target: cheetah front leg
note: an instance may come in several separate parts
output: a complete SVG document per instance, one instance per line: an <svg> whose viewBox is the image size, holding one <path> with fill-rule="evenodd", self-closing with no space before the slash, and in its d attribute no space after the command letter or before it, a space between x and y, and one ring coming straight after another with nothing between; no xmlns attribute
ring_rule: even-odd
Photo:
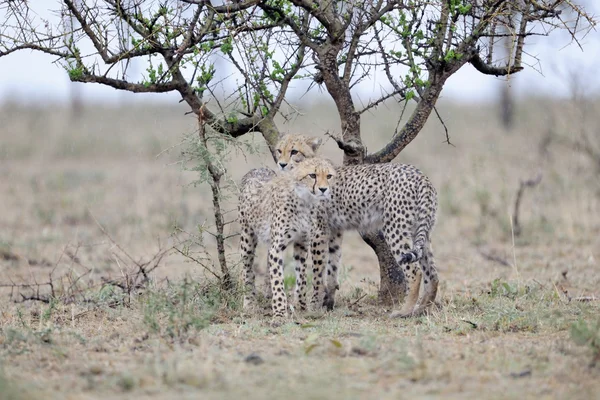
<svg viewBox="0 0 600 400"><path fill-rule="evenodd" d="M327 282L324 302L324 306L329 310L333 310L335 303L335 295L337 290L339 290L338 274L341 263L341 257L342 255L341 248L343 236L341 232L331 232L328 245L329 257L326 273L326 278Z"/></svg>
<svg viewBox="0 0 600 400"><path fill-rule="evenodd" d="M320 309L324 305L325 293L326 291L324 283L324 274L327 267L328 259L328 251L327 244L328 246L329 235L320 229L314 236L311 243L311 250L313 266L313 296L311 302L311 308L314 310Z"/></svg>
<svg viewBox="0 0 600 400"><path fill-rule="evenodd" d="M295 297L295 303L297 308L302 311L305 311L307 307L306 298L307 281L306 276L306 264L308 252L307 247L307 242L302 241L294 243L294 250L293 254L295 266L294 267L296 276Z"/></svg>
<svg viewBox="0 0 600 400"><path fill-rule="evenodd" d="M244 290L243 309L247 311L251 311L256 308L256 300L255 273L253 268L253 264L257 243L257 239L255 234L245 227L241 233L240 244L240 248L243 260L243 272Z"/></svg>
<svg viewBox="0 0 600 400"><path fill-rule="evenodd" d="M265 272L264 277L264 281L263 286L264 284L265 291L264 295L267 302L270 302L272 298L271 286L270 281L270 275L268 265L268 255L267 258L267 262L265 265L267 266Z"/></svg>
<svg viewBox="0 0 600 400"><path fill-rule="evenodd" d="M287 244L282 241L272 237L268 258L269 272L271 281L272 303L273 318L274 323L278 324L277 321L287 317L287 310L288 304L284 286L284 276L283 255Z"/></svg>

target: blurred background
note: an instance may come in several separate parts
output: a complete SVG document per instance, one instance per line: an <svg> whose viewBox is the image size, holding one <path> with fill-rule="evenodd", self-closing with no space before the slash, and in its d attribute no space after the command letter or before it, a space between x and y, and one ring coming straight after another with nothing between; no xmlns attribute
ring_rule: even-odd
<svg viewBox="0 0 600 400"><path fill-rule="evenodd" d="M567 35L555 34L550 41L533 37L530 53L541 61L508 79L483 76L467 65L448 81L437 108L449 132L451 145L446 144L444 125L433 114L418 137L396 160L416 165L430 176L440 195L440 216L433 238L444 290L471 290L473 282L489 282L499 276L559 277L565 269L578 271L574 283L582 292L598 286L600 274L586 275L591 265L597 268L600 227L600 81L596 64L600 56L600 35L596 30L579 41L583 49ZM212 224L210 189L205 184L193 185L199 174L182 167L185 137L195 132L196 122L176 94L132 94L97 85L70 83L65 71L53 63L53 57L29 52L20 52L0 59L0 262L8 267L0 269L0 280L29 281L32 276L46 276L50 267L92 269L97 276L120 274L110 251L112 244L101 231L100 225L136 257L148 257L171 241L175 227L190 232ZM299 85L289 100L298 105L300 111L292 121L280 121L281 131L323 136L326 131L339 132L339 120L331 102L314 90L309 97ZM379 273L374 255L355 233L347 235L342 278L357 286L376 287ZM389 101L362 119L363 138L369 150L376 151L388 141L404 105ZM272 165L260 135L241 138L259 149L256 154L238 153L234 148L222 162L235 182L252 167ZM203 270L172 254L159 274L171 277L186 274L203 274ZM511 218L521 182L540 177L539 185L524 190L519 211L522 232L515 236ZM324 153L340 164L342 157L332 140L325 140ZM236 219L235 189L225 203L228 222ZM358 100L376 88L377 76L356 93ZM592 15L600 13L600 5L589 0L586 7ZM233 237L229 248L235 259L238 245ZM237 227L234 222L226 228L233 235ZM144 71L144 64L132 67ZM506 265L520 265L518 271Z"/></svg>

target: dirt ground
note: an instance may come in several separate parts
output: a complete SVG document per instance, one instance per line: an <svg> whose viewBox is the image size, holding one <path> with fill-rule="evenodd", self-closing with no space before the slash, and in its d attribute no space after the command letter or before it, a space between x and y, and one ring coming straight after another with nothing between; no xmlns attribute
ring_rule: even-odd
<svg viewBox="0 0 600 400"><path fill-rule="evenodd" d="M441 102L438 108L449 130L452 146L446 144L443 126L433 116L417 139L396 160L416 165L429 176L439 191L440 213L432 239L441 281L437 306L426 316L392 321L376 302L379 273L375 255L355 232L345 235L340 300L332 313L310 313L280 327L271 329L268 317L243 315L239 310L239 296L226 297L210 282L215 245L211 237L211 195L207 184L191 185L201 174L183 168L184 134L194 132L194 121L183 109L158 106L87 106L77 114L66 108L34 108L5 103L0 113L0 399L37 398L259 398L456 398L581 399L600 398L600 366L593 365L600 355L600 166L600 161L564 143L588 131L599 150L600 103L589 103L587 114L569 104L530 99L518 104L515 127L508 133L502 129L493 106ZM311 104L282 130L324 136L325 130L340 131L330 104ZM393 133L401 106L391 104L364 118L362 128L369 151L377 151ZM259 152L246 155L233 151L221 161L236 182L251 167L271 165L260 136L243 138ZM540 177L538 186L525 189L520 207L521 235L515 235L511 217L520 181ZM155 268L143 288L124 278L140 268ZM198 234L200 225L206 253L197 253L198 245L187 247L180 239ZM236 237L231 236L228 260L237 278L239 273ZM331 140L326 140L324 152L338 164L342 157ZM226 221L236 219L234 195L225 201ZM196 254L200 263L192 262L181 254ZM227 224L227 234L235 235L236 224ZM265 260L263 247L256 260Z"/></svg>

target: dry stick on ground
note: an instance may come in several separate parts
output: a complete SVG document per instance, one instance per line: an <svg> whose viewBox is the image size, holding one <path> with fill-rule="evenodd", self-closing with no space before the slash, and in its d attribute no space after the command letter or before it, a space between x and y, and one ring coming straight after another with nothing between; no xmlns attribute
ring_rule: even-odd
<svg viewBox="0 0 600 400"><path fill-rule="evenodd" d="M478 249L478 253L479 252L481 256L490 261L492 261L507 267L511 267L512 265L505 259L497 255L485 251L481 249Z"/></svg>
<svg viewBox="0 0 600 400"><path fill-rule="evenodd" d="M520 184L519 189L518 189L515 201L513 213L513 224L514 234L517 238L522 233L522 229L519 220L519 214L522 197L524 192L526 188L532 188L536 186L541 182L542 178L542 173L536 177L537 178L521 181Z"/></svg>
<svg viewBox="0 0 600 400"><path fill-rule="evenodd" d="M64 254L68 255L73 261L81 265L74 255L67 252L68 244L64 249L49 275L48 281L40 283L35 280L31 283L16 283L12 280L8 283L0 283L0 288L11 288L10 296L15 302L36 301L49 303L53 300L59 300L69 305L79 300L88 303L95 303L95 301L87 299L85 295L92 289L111 285L120 288L130 301L133 290L145 288L150 281L150 274L159 267L162 260L174 247L159 250L147 262L137 261L121 246L117 243L91 213L90 214L102 232L117 249L123 254L127 260L117 253L112 252L116 259L125 262L129 260L134 266L131 272L124 272L121 277L114 279L101 277L101 285L86 286L82 287L78 284L84 276L90 273L92 269L85 267L87 271L80 275L73 278L71 271L57 278L54 273ZM21 291L28 291L32 294L26 294ZM14 296L19 295L19 300Z"/></svg>

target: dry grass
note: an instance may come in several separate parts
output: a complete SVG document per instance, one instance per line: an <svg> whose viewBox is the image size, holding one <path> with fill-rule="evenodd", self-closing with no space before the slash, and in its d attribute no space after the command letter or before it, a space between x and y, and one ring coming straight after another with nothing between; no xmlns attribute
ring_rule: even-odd
<svg viewBox="0 0 600 400"><path fill-rule="evenodd" d="M119 109L90 107L75 120L63 109L24 110L13 105L0 110L0 283L45 282L52 273L57 290L70 287L74 280L84 296L73 302L65 298L48 303L11 301L6 287L0 294L0 398L128 398L132 397L177 398L287 397L292 398L481 398L594 398L600 390L599 367L590 365L600 352L599 301L578 301L579 296L600 296L600 184L590 161L583 155L552 145L544 151L544 138L550 127L546 116L552 112L554 131L583 124L597 126L600 121L581 121L562 111L561 105L532 100L521 107L515 131L503 133L490 108L445 103L439 107L447 122L455 148L444 144L444 132L433 118L413 145L399 156L399 161L416 164L431 177L439 192L441 211L433 239L441 278L439 305L427 316L406 320L388 320L387 311L375 305L378 277L376 258L356 234L348 234L344 246L341 301L334 313L302 315L299 323L270 329L267 318L241 315L237 296L225 297L212 285L205 269L173 253L163 259L147 290L132 290L126 301L117 285L101 285L107 279L118 279L172 244L174 226L192 233L210 217L210 195L206 186L187 186L198 176L179 167L182 133L194 131L194 119L183 117L184 110L153 107ZM321 134L338 126L328 105L314 105L284 130ZM395 125L396 105L366 117L363 127L368 148L377 149ZM522 236L513 239L510 217L519 182L542 172L542 184L525 193L521 207ZM271 164L259 154L233 157L225 163L236 180L252 166ZM338 163L341 158L330 140L324 150ZM234 209L234 198L224 208ZM245 138L260 145L260 138ZM256 259L264 260L264 248Z"/></svg>

